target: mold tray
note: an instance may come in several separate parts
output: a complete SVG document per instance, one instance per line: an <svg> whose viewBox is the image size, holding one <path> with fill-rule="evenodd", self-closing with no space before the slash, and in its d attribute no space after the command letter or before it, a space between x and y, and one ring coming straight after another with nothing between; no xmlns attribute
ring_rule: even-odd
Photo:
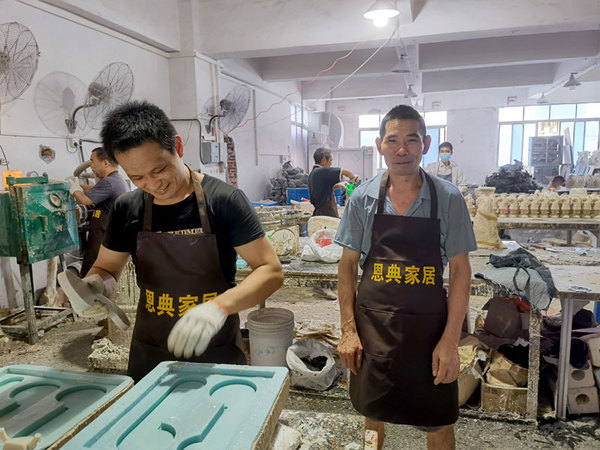
<svg viewBox="0 0 600 450"><path fill-rule="evenodd" d="M0 427L4 427L8 435L12 438L42 434L42 439L34 449L44 449L54 445L59 445L84 426L133 385L132 378L120 375L98 374L81 372L57 370L47 367L31 365L14 365L0 368Z"/></svg>
<svg viewBox="0 0 600 450"><path fill-rule="evenodd" d="M287 367L262 367L176 362L162 362L133 388L67 444L65 449L125 449L138 448L163 450L172 449L255 449L268 447L280 412L287 397L288 387Z"/></svg>

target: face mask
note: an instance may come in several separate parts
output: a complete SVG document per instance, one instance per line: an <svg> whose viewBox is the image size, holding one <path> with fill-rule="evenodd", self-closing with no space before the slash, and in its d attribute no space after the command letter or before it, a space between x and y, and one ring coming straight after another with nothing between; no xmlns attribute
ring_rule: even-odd
<svg viewBox="0 0 600 450"><path fill-rule="evenodd" d="M441 153L440 155L440 159L442 162L446 162L450 161L452 154L450 153Z"/></svg>

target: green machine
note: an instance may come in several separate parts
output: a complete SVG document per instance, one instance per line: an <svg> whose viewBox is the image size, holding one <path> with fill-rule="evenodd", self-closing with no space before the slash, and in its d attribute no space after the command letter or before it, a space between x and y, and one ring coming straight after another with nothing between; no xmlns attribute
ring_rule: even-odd
<svg viewBox="0 0 600 450"><path fill-rule="evenodd" d="M16 257L20 268L29 342L34 343L37 339L37 330L31 272L31 264L54 257L79 248L79 243L75 202L65 183L49 183L45 177L7 178L9 192L0 192L0 256Z"/></svg>

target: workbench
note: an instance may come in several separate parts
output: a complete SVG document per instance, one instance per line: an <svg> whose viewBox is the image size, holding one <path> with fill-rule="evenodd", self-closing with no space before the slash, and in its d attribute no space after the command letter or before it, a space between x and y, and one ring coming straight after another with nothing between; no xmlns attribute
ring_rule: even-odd
<svg viewBox="0 0 600 450"><path fill-rule="evenodd" d="M561 298L577 298L575 293L568 291L568 286L575 284L587 286L590 273L594 275L595 280L599 279L600 248L580 249L569 247L550 247L546 250L538 249L528 249L539 261L551 268ZM337 264L330 264L302 261L299 254L291 256L283 266L285 285L318 287L337 290ZM532 308L530 313L529 340L530 345L527 408L527 418L532 421L537 421L541 328L542 319L541 312ZM471 295L494 296L494 288L483 280L473 277L476 273L484 271L488 267L489 255L501 255L520 246L515 241L504 241L507 249L479 249L469 254L472 271ZM242 279L251 271L247 268L238 270L238 280ZM568 362L570 346L566 345L567 351L561 351L561 358ZM594 300L600 300L600 279L595 292ZM448 284L448 267L445 268L444 283ZM571 274L578 274L578 281L569 281ZM505 219L516 224L524 219ZM561 393L566 400L566 387ZM564 305L570 305L572 310L572 303L568 300ZM562 416L557 405L557 415ZM301 247L307 243L301 239ZM562 417L564 417L564 405L560 404L563 409ZM568 342L565 338L560 342ZM600 221L593 221L597 225ZM563 332L568 333L564 327Z"/></svg>
<svg viewBox="0 0 600 450"><path fill-rule="evenodd" d="M600 247L600 219L592 218L541 218L519 217L498 217L497 230L520 229L564 230L567 230L567 246L571 246L573 230L588 230L597 237L597 246Z"/></svg>
<svg viewBox="0 0 600 450"><path fill-rule="evenodd" d="M582 308L590 301L600 302L600 270L596 267L567 266L549 265L557 291L557 294L562 304L562 321L557 385L555 397L556 413L558 418L562 419L566 418L570 348L572 328L572 318L575 312ZM581 286L591 290L588 292L578 292L569 288L572 286Z"/></svg>

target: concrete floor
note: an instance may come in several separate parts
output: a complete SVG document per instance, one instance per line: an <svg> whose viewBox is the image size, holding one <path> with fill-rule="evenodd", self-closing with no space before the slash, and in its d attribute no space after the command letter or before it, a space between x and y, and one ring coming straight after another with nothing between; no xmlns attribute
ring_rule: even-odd
<svg viewBox="0 0 600 450"><path fill-rule="evenodd" d="M585 417L565 422L551 422L539 425L510 421L508 417L492 420L476 411L463 408L456 429L458 449L542 449L547 448L600 449L600 416ZM280 421L299 431L302 438L302 449L360 449L362 430L362 418L353 410L344 387L339 385L323 393L292 389ZM16 364L35 364L61 369L86 371L92 340L102 330L94 321L68 322L63 326L49 330L38 343L32 346L20 341L0 339L0 366ZM284 287L267 301L267 306L284 307L293 310L297 322L309 320L317 316L319 320L336 323L339 319L339 308L336 301L325 300L313 293L311 288ZM425 434L411 427L398 425L388 425L384 449L418 449L426 447ZM473 317L486 299L472 298ZM245 323L246 312L242 317L242 324Z"/></svg>

